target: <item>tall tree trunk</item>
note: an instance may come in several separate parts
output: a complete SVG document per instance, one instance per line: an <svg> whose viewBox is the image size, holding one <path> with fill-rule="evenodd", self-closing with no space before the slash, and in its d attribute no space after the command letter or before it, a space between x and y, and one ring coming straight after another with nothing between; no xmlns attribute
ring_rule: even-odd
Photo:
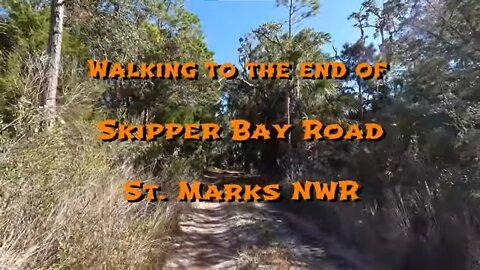
<svg viewBox="0 0 480 270"><path fill-rule="evenodd" d="M54 121L56 117L56 99L59 73L60 69L61 61L62 33L63 29L64 9L65 9L64 2L66 0L51 0L51 7L50 24L48 46L47 51L48 57L46 71L45 85L43 90L43 94L41 102L44 109L45 115L47 118L47 124L50 126Z"/></svg>
<svg viewBox="0 0 480 270"><path fill-rule="evenodd" d="M288 29L288 35L289 43L291 42L292 34L293 15L293 11L294 5L293 0L290 0L289 7ZM287 124L291 124L291 97L290 98L291 89L288 89L286 95L286 108L287 120ZM288 149L290 155L291 145L291 135L289 132L288 137ZM291 45L290 43L289 46ZM295 83L294 81L293 84Z"/></svg>
<svg viewBox="0 0 480 270"><path fill-rule="evenodd" d="M359 108L359 116L360 120L363 120L364 113L364 109L363 105L364 105L363 91L361 82L359 78L357 78L358 94L359 99L360 103Z"/></svg>
<svg viewBox="0 0 480 270"><path fill-rule="evenodd" d="M292 34L293 17L294 10L293 12L294 5L293 0L290 0L289 7L289 11L288 28L288 37L291 38Z"/></svg>

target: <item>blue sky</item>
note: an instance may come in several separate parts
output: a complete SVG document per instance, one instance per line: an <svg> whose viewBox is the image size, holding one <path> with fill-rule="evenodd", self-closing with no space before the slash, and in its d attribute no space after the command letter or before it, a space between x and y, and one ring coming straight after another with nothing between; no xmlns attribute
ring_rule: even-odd
<svg viewBox="0 0 480 270"><path fill-rule="evenodd" d="M215 61L221 63L226 62L237 63L238 56L237 51L239 44L239 38L264 22L273 21L280 21L285 19L287 15L287 10L280 7L276 7L275 0L187 0L186 5L189 10L194 13L200 18L201 24L208 46L215 54ZM321 5L319 15L304 22L305 25L330 34L332 38L332 44L327 44L324 48L327 52L333 52L332 45L339 48L345 43L358 40L359 35L358 31L352 26L354 22L346 19L351 13L358 10L363 0L320 0Z"/></svg>

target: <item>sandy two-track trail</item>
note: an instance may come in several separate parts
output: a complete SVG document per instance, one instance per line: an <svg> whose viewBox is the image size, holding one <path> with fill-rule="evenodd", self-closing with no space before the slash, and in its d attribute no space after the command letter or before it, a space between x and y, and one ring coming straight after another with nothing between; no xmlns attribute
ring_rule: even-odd
<svg viewBox="0 0 480 270"><path fill-rule="evenodd" d="M334 240L322 234L315 225L294 214L279 210L268 203L260 203L246 202L242 203L192 202L180 218L179 231L174 238L174 245L167 257L163 269L322 269L326 270L349 269L376 269L371 264L367 267L363 258L354 252L342 246ZM214 177L225 177L221 173Z"/></svg>
<svg viewBox="0 0 480 270"><path fill-rule="evenodd" d="M180 219L180 230L174 241L174 246L163 269L323 269L327 270L340 269L367 269L349 262L340 256L327 253L328 243L311 236L315 232L307 232L308 228L293 228L292 225L297 223L270 209L267 204L259 203L247 203L239 204L208 202L193 202L189 212L183 214Z"/></svg>

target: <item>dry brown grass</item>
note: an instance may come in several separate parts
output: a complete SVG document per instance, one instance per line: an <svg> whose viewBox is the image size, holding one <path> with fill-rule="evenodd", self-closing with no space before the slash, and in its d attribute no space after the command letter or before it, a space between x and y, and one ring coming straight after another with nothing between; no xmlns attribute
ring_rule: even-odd
<svg viewBox="0 0 480 270"><path fill-rule="evenodd" d="M246 249L240 252L238 260L239 268L242 269L290 269L292 267L297 265L293 256L290 250L286 246L278 244L272 243L273 244L266 247L254 247Z"/></svg>
<svg viewBox="0 0 480 270"><path fill-rule="evenodd" d="M131 268L148 267L152 262L152 258L160 258L169 233L175 223L175 208L172 204L160 203L149 204L143 203L130 204L124 201L122 185L126 180L138 178L127 165L113 165L111 159L115 154L115 146L106 146L96 141L90 125L60 126L48 133L40 133L22 142L1 147L5 150L0 159L0 265L10 269L43 268ZM86 130L83 134L77 130Z"/></svg>
<svg viewBox="0 0 480 270"><path fill-rule="evenodd" d="M92 111L92 93L102 88L94 82L79 83L75 76L62 79L61 104L58 109L62 119L52 130L40 132L41 119L38 108L38 86L43 80L41 72L34 72L41 69L42 61L32 57L24 74L19 74L16 84L21 95L16 106L16 121L0 126L4 133L0 135L0 269L149 269L158 267L168 246L169 235L176 226L176 206L172 203L161 202L151 203L127 203L123 198L123 185L127 180L140 179L150 182L151 178L133 171L130 160L138 147L130 144L102 143L96 139L95 121L81 120Z"/></svg>

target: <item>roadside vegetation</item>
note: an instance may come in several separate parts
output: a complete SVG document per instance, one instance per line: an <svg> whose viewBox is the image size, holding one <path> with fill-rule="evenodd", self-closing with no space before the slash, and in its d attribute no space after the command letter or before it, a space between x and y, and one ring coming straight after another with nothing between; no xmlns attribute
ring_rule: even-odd
<svg viewBox="0 0 480 270"><path fill-rule="evenodd" d="M2 0L0 5L0 266L16 269L42 268L151 268L162 264L181 209L174 202L129 204L123 201L122 184L129 180L138 179L159 183L165 192L171 193L179 179L195 180L206 167L244 170L282 181L286 187L291 181L356 179L363 187L359 202L345 204L320 202L296 203L285 201L274 206L279 210L296 215L317 225L319 234L326 234L390 269L477 269L480 263L479 181L480 177L480 3L476 0L387 0L382 4L367 0L349 18L358 29L359 39L334 50L334 56L325 52L331 35L305 26L304 21L317 15L321 7L318 0L275 1L285 12L284 20L263 23L239 40L239 62L289 62L294 66L301 62L341 61L352 67L357 63L383 61L390 63L390 72L381 79L363 80L353 74L344 80L304 80L295 75L289 80L249 80L244 66L238 80L214 80L201 77L197 80L94 80L87 76L87 59L107 59L112 62L194 62L200 64L214 59L206 46L197 17L186 9L182 0L65 1L60 8L58 0ZM337 122L342 124L376 122L386 129L387 136L380 142L304 141L298 127L286 139L264 142L234 143L227 139L215 142L170 141L101 143L96 137L98 120L112 119L135 124L176 122L180 123L217 122L224 126L233 118L264 124L289 123L299 127L302 119L317 119L325 123ZM259 252L255 247L240 254L245 267L256 267L269 258L284 266L285 248L280 246ZM66 14L60 21L58 14Z"/></svg>

